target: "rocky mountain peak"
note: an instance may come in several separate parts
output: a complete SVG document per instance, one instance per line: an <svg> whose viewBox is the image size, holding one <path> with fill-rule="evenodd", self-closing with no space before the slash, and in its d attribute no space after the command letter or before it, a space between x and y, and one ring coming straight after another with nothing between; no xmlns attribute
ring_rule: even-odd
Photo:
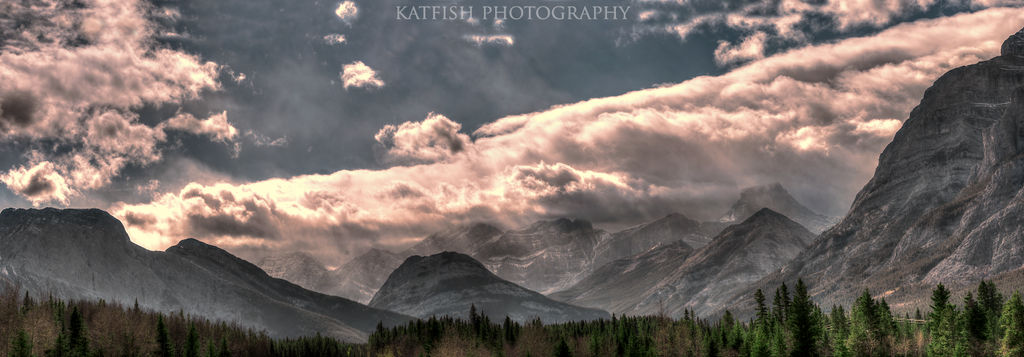
<svg viewBox="0 0 1024 357"><path fill-rule="evenodd" d="M54 208L30 209L6 208L0 214L0 235L29 227L33 229L49 232L55 229L77 233L73 235L58 235L86 238L91 241L102 241L119 244L131 242L121 222L103 210L95 209L58 209Z"/></svg>
<svg viewBox="0 0 1024 357"><path fill-rule="evenodd" d="M780 214L801 224L814 233L820 233L833 224L832 220L809 209L793 197L781 184L776 182L771 184L746 188L741 191L740 197L720 220L722 222L742 222L765 207Z"/></svg>
<svg viewBox="0 0 1024 357"><path fill-rule="evenodd" d="M792 222L789 218L783 215L768 208L762 208L752 215L746 220L741 224L757 224L761 223L784 222Z"/></svg>
<svg viewBox="0 0 1024 357"><path fill-rule="evenodd" d="M186 238L175 245L166 249L167 253L173 254L195 262L200 261L215 264L221 267L227 267L230 272L236 274L250 274L256 276L268 276L263 270L251 263L235 256L223 249L213 245L208 244L194 238Z"/></svg>
<svg viewBox="0 0 1024 357"><path fill-rule="evenodd" d="M212 246L205 243L194 238L187 238L180 241L176 246L180 249L203 249L212 248Z"/></svg>
<svg viewBox="0 0 1024 357"><path fill-rule="evenodd" d="M382 257L394 255L395 253L382 249L378 248L370 248L367 252L356 258L374 259L378 259Z"/></svg>
<svg viewBox="0 0 1024 357"><path fill-rule="evenodd" d="M452 265L460 265L464 264L470 267L479 269L480 272L489 272L481 263L469 256L461 253L446 251L440 253L428 256L413 256L406 259L406 260L398 270L407 269L408 266L417 266L434 269L445 266Z"/></svg>
<svg viewBox="0 0 1024 357"><path fill-rule="evenodd" d="M428 256L412 256L393 272L370 302L370 306L399 312L422 318L433 316L465 316L473 304L479 311L495 320L508 316L516 321L526 321L538 316L545 322L554 322L608 318L608 314L602 311L582 308L554 301L542 295L500 278L488 270L485 266L468 255L452 252L444 252Z"/></svg>
<svg viewBox="0 0 1024 357"><path fill-rule="evenodd" d="M468 229L468 234L472 236L478 236L480 237L497 235L502 233L501 229L495 226L485 223L475 223L470 225Z"/></svg>
<svg viewBox="0 0 1024 357"><path fill-rule="evenodd" d="M755 186L746 188L741 191L739 202L737 204L743 203L760 204L767 204L772 203L790 205L800 205L781 184L776 182L771 184L760 186Z"/></svg>
<svg viewBox="0 0 1024 357"><path fill-rule="evenodd" d="M114 224L118 222L116 219L104 211L96 209L58 209L54 208L34 209L6 208L0 214L0 219L7 221L18 221L24 224L40 223L44 222L49 223L64 223L81 225Z"/></svg>
<svg viewBox="0 0 1024 357"><path fill-rule="evenodd" d="M1024 29L1022 29L1013 35L1012 35L1002 44L1001 51L1001 56L1024 56Z"/></svg>
<svg viewBox="0 0 1024 357"><path fill-rule="evenodd" d="M577 218L560 218L555 220L537 222L532 228L539 230L554 230L562 233L566 233L576 231L580 231L593 230L592 223L586 220Z"/></svg>
<svg viewBox="0 0 1024 357"><path fill-rule="evenodd" d="M886 299L892 304L908 302L912 289L941 282L975 281L1021 267L1024 262L1024 248L1019 227L1024 221L1024 207L1019 199L1024 193L1024 162L1020 161L1021 115L1024 109L1019 105L1024 78L1020 69L1024 62L1024 30L1011 36L1002 44L1002 56L951 70L935 81L880 156L874 176L857 195L848 213L840 223L822 234L813 244L777 273L760 282L759 286L777 286L782 282L803 278L818 302L849 304L864 287L874 291L896 291ZM734 297L732 309L749 309L740 294Z"/></svg>
<svg viewBox="0 0 1024 357"><path fill-rule="evenodd" d="M772 231L778 231L791 233L795 236L799 236L804 244L808 243L812 240L814 235L799 223L780 213L768 208L762 208L741 223L726 228L723 234L753 231L765 232ZM761 235L751 235L751 237L757 237Z"/></svg>

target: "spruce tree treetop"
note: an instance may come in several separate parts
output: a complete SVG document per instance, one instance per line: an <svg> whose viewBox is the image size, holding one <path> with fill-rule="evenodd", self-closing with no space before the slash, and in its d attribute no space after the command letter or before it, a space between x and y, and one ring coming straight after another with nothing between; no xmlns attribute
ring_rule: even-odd
<svg viewBox="0 0 1024 357"><path fill-rule="evenodd" d="M797 282L792 302L790 304L790 309L787 315L793 348L791 352L791 356L798 357L817 355L815 339L817 335L813 318L813 313L815 308L807 292L806 286L801 279Z"/></svg>
<svg viewBox="0 0 1024 357"><path fill-rule="evenodd" d="M931 298L932 302L931 306L933 314L937 312L941 313L944 308L949 305L950 293L948 289L940 282L933 291Z"/></svg>
<svg viewBox="0 0 1024 357"><path fill-rule="evenodd" d="M1001 353L1005 356L1019 356L1024 355L1024 303L1019 292L1015 292L1010 299L1004 306L1003 312L1000 320L1000 324L1004 332L1001 342Z"/></svg>

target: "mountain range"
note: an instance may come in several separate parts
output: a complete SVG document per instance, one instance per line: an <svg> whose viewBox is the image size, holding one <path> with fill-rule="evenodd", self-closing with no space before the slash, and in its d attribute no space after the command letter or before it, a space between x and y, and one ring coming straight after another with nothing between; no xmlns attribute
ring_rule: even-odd
<svg viewBox="0 0 1024 357"><path fill-rule="evenodd" d="M348 341L364 341L379 321L388 326L410 321L409 316L369 307L350 300L307 290L281 279L272 278L257 267L221 249L193 239L186 239L162 252L147 250L132 243L120 222L102 210L10 209L0 211L0 279L9 285L39 296L51 295L61 299L105 300L130 306L136 302L142 307L160 311L180 311L213 319L237 322L245 326L267 330L272 336L283 337L303 336L319 333Z"/></svg>
<svg viewBox="0 0 1024 357"><path fill-rule="evenodd" d="M368 305L372 307L393 311L421 318L433 316L450 316L466 318L469 312L469 307L474 306L480 314L488 316L492 321L499 321L508 316L513 320L522 323L539 317L546 323L552 323L609 318L609 314L600 310L583 308L555 301L546 297L500 278L487 269L484 265L467 255L453 252L443 252L429 256L411 256L393 272Z"/></svg>
<svg viewBox="0 0 1024 357"><path fill-rule="evenodd" d="M763 208L786 212L802 224L814 225L819 231L832 222L830 218L814 212L798 202L780 183L744 188L730 210L717 221L698 221L676 212L655 220L612 233L596 228L587 220L566 218L539 221L519 229L506 231L484 222L453 227L430 235L399 254L373 248L332 271L306 253L292 253L266 257L257 263L272 276L288 280L315 291L348 298L367 304L373 295L405 257L436 254L447 251L463 253L475 259L501 278L534 291L550 294L573 288L582 280L593 274L609 274L611 267L606 267L617 260L637 256L672 244L672 252L681 249L692 251L700 250L725 228L749 218ZM665 251L654 255L668 259ZM672 258L681 262L687 256L677 256ZM610 306L594 305L606 309ZM611 307L610 311L621 312Z"/></svg>
<svg viewBox="0 0 1024 357"><path fill-rule="evenodd" d="M849 303L861 289L869 288L899 306L921 297L909 293L916 286L977 280L1020 269L1024 262L1024 206L1024 90L1024 34L1023 30L1004 41L999 57L949 71L931 86L882 154L873 177L857 195L848 214L782 269L722 305L737 310L747 308L741 301L748 300L753 289L803 278L815 299L824 304Z"/></svg>
<svg viewBox="0 0 1024 357"><path fill-rule="evenodd" d="M739 198L731 207L727 213L720 218L719 222L730 223L738 223L751 216L763 208L768 208L785 216L799 223L815 234L819 234L836 223L834 219L817 213L806 207L797 200L779 183L774 183L769 185L750 187L742 190Z"/></svg>
<svg viewBox="0 0 1024 357"><path fill-rule="evenodd" d="M571 288L552 294L551 298L578 305L605 309L611 312L633 315L662 314L678 318L686 308L702 315L716 309L720 300L731 296L774 271L805 249L813 240L815 235L799 224L770 209L763 208L742 222L728 227L708 244L696 250L681 241L632 257L619 260L604 266Z"/></svg>
<svg viewBox="0 0 1024 357"><path fill-rule="evenodd" d="M866 287L898 308L920 303L923 289L941 281L957 284L988 278L1018 282L1024 271L1024 65L1024 29L1005 41L999 57L949 71L935 82L880 156L874 176L858 193L848 213L838 223L803 206L779 184L744 189L731 209L715 222L701 222L677 213L613 233L595 227L587 220L567 218L541 221L508 231L483 223L458 226L429 236L400 254L374 249L332 270L304 252L262 258L257 266L197 239L186 239L163 251L149 251L132 243L120 222L102 210L6 209L0 212L0 286L63 299L102 300L161 311L179 311L265 330L277 338L320 334L348 341L364 341L377 325L392 326L433 315L465 316L471 304L493 319L509 316L521 322L536 317L551 322L605 318L609 314L661 314L676 317L689 310L707 318L728 310L743 320L751 316L753 292L802 279L819 305L847 304Z"/></svg>
<svg viewBox="0 0 1024 357"><path fill-rule="evenodd" d="M267 256L255 263L271 276L289 281L308 289L326 294L345 297L364 304L368 303L376 291L384 282L388 273L392 271L402 263L403 259L401 255L380 249L373 248L363 254L335 269L329 269L322 263L308 253L300 252L294 252L278 255Z"/></svg>

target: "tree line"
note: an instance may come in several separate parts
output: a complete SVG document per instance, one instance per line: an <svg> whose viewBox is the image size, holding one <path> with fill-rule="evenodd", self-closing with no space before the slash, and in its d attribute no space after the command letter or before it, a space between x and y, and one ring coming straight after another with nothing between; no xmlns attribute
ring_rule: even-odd
<svg viewBox="0 0 1024 357"><path fill-rule="evenodd" d="M379 325L364 344L345 343L321 335L292 339L275 339L260 331L180 313L166 314L99 301L64 301L50 297L40 302L9 289L0 296L0 348L9 356L211 356L595 356L1024 356L1024 303L1018 292L1006 300L992 282L984 281L960 301L952 301L950 290L939 283L931 293L930 312L896 315L884 298L875 298L865 289L850 307L834 305L826 311L812 301L804 283L798 279L792 290L785 283L776 288L770 302L763 290L757 290L753 296L754 317L745 321L737 320L729 310L715 320L698 318L690 309L677 319L664 316L614 316L610 319L544 325L538 318L522 324L507 318L495 322L472 306L467 318L431 317L392 327Z"/></svg>

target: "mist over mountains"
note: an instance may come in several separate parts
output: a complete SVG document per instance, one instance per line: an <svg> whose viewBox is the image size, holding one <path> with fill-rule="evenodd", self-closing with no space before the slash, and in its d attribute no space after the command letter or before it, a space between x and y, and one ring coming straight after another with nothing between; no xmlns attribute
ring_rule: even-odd
<svg viewBox="0 0 1024 357"><path fill-rule="evenodd" d="M379 321L389 326L411 320L409 316L368 307L347 299L309 291L284 280L273 278L257 267L221 249L193 239L186 239L163 252L147 250L131 243L120 222L101 210L5 209L0 214L0 276L4 282L38 296L52 295L62 299L108 300L130 306L136 302L143 307L160 311L179 311L267 330L272 336L289 337L320 333L349 341L363 341Z"/></svg>
<svg viewBox="0 0 1024 357"><path fill-rule="evenodd" d="M875 175L858 194L849 212L840 223L823 233L812 245L779 271L756 285L766 286L803 277L817 301L827 304L851 302L858 289L868 288L886 293L886 298L897 303L921 298L903 294L914 286L944 282L974 281L1020 268L1024 262L1024 237L1020 228L1024 155L1021 104L1024 100L1024 51L1020 45L1024 34L1024 29L1005 40L999 57L950 71L936 81L881 155ZM753 290L749 290L732 298L732 308L738 309Z"/></svg>
<svg viewBox="0 0 1024 357"><path fill-rule="evenodd" d="M0 274L5 288L18 288L40 296L50 294L63 299L105 300L163 311L180 311L267 330L274 336L286 337L322 334L349 341L363 341L377 325L392 326L431 316L466 316L472 304L489 317L554 322L601 319L613 314L679 316L689 310L700 316L716 316L728 310L743 320L752 315L752 292L803 279L817 304L847 304L866 287L899 308L921 299L920 288L939 282L955 284L1024 273L1024 110L1024 29L1005 41L999 57L950 71L935 82L880 157L874 177L861 189L847 215L838 222L808 209L778 184L747 188L719 221L701 222L678 213L611 233L577 217L544 220L509 230L483 223L455 226L428 236L402 253L374 249L348 262L319 262L307 253L294 252L265 257L254 265L216 246L188 238L162 252L146 250L132 243L120 222L102 210L6 209L0 212Z"/></svg>
<svg viewBox="0 0 1024 357"><path fill-rule="evenodd" d="M609 318L609 314L601 310L582 308L558 302L497 277L481 264L467 255L451 252L443 252L426 257L418 256L409 257L400 267L393 272L369 304L372 307L394 311L421 318L437 316L469 317L467 306L474 306L480 314L486 315L493 321L500 321L507 316L514 321L524 323L536 317L550 323Z"/></svg>
<svg viewBox="0 0 1024 357"><path fill-rule="evenodd" d="M730 211L721 220L700 222L678 213L612 233L595 227L587 220L566 218L537 222L519 229L504 231L490 224L480 223L454 227L431 235L397 255L375 249L354 259L335 271L343 274L331 273L306 254L294 253L264 258L259 264L273 276L289 280L307 279L311 276L329 276L309 286L313 290L346 297L362 302L367 301L387 277L388 273L400 264L400 257L435 254L447 251L463 253L477 260L501 278L534 291L549 294L569 289L601 268L617 260L631 257L670 245L680 245L695 251L710 243L724 228L743 222L728 220L735 217L748 218L764 208L788 212L820 227L827 224L829 219L808 209L797 201L779 183L744 189ZM361 290L346 290L341 284L368 287ZM681 262L686 256L672 257Z"/></svg>

